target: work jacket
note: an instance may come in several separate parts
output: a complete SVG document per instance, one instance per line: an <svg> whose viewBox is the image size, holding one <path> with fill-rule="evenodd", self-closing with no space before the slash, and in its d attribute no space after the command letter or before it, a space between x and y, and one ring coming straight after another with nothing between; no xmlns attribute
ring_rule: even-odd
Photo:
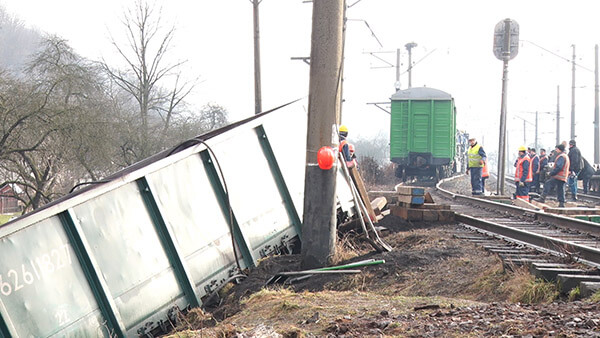
<svg viewBox="0 0 600 338"><path fill-rule="evenodd" d="M486 159L486 155L483 149L480 144L474 144L476 145L470 147L467 154L468 156L468 167L470 168L479 167L483 167L483 165L481 161Z"/></svg>
<svg viewBox="0 0 600 338"><path fill-rule="evenodd" d="M530 157L526 155L521 156L517 160L515 176L515 180L519 182L533 182L533 177L530 162Z"/></svg>
<svg viewBox="0 0 600 338"><path fill-rule="evenodd" d="M540 170L538 171L543 171L544 169L548 164L548 159L547 155L544 155L540 157Z"/></svg>
<svg viewBox="0 0 600 338"><path fill-rule="evenodd" d="M345 161L348 162L352 161L352 159L350 154L347 140L343 137L340 137L339 152L342 153Z"/></svg>
<svg viewBox="0 0 600 338"><path fill-rule="evenodd" d="M578 177L579 180L588 179L592 177L594 175L595 171L593 167L586 159L582 157L584 164L584 165Z"/></svg>
<svg viewBox="0 0 600 338"><path fill-rule="evenodd" d="M555 162L554 169L550 172L550 176L555 179L560 180L566 182L568 177L570 164L569 157L563 152L555 156Z"/></svg>
<svg viewBox="0 0 600 338"><path fill-rule="evenodd" d="M569 150L568 156L570 163L570 171L572 171L576 173L579 173L582 168L583 163L580 151L576 146L572 146Z"/></svg>
<svg viewBox="0 0 600 338"><path fill-rule="evenodd" d="M540 160L538 155L537 154L535 155L529 157L531 157L532 171L533 174L538 174L540 170Z"/></svg>

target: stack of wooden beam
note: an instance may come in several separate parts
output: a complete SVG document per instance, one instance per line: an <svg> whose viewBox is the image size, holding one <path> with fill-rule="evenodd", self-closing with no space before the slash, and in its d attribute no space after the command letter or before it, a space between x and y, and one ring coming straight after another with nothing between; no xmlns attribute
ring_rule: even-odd
<svg viewBox="0 0 600 338"><path fill-rule="evenodd" d="M548 208L544 209L545 212L557 214L571 217L582 220L598 223L600 223L600 209L596 208L571 207L573 208Z"/></svg>
<svg viewBox="0 0 600 338"><path fill-rule="evenodd" d="M435 204L429 193L425 193L425 188L421 187L404 186L403 185L396 186L397 198L397 204L390 206L391 214L402 218L406 220L415 221L438 221L449 222L454 221L454 212L450 210L450 205Z"/></svg>

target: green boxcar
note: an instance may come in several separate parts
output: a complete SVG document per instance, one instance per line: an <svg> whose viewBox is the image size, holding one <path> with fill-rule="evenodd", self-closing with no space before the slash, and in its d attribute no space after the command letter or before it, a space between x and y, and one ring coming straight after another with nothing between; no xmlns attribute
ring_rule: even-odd
<svg viewBox="0 0 600 338"><path fill-rule="evenodd" d="M419 87L398 91L391 98L390 159L397 164L396 175L402 178L409 176L442 178L449 176L452 171L456 150L456 112L453 99L451 95L440 90L424 87Z"/></svg>

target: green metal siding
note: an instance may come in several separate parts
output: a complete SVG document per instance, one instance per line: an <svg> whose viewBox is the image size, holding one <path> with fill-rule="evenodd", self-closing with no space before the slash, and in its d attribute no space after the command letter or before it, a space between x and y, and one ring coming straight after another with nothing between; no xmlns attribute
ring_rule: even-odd
<svg viewBox="0 0 600 338"><path fill-rule="evenodd" d="M390 154L390 158L407 158L410 153L431 153L434 158L453 158L455 153L455 134L456 124L453 99L440 99L422 100L410 99L408 100L392 100L391 105Z"/></svg>
<svg viewBox="0 0 600 338"><path fill-rule="evenodd" d="M392 101L391 106L391 121L390 144L390 156L393 158L403 158L408 156L408 134L409 130L408 117L408 101Z"/></svg>
<svg viewBox="0 0 600 338"><path fill-rule="evenodd" d="M202 297L222 286L237 273L234 251L239 253L241 269L255 265L260 257L279 251L299 235L300 218L293 203L294 196L303 201L304 170L279 170L305 163L299 155L306 145L299 141L290 145L289 135L279 131L281 123L275 123L275 118L299 126L306 126L306 115L299 104L268 115L263 115L204 137L203 145L190 145L162 153L112 176L111 182L92 186L0 227L0 315L0 337L133 337L150 335L173 319L178 310L199 305ZM233 242L229 225L229 206L233 217ZM348 185L337 183L337 191L349 191ZM348 205L348 198L338 193L341 205ZM307 130L299 127L299 132L305 135ZM249 167L239 163L253 163ZM270 120L269 127L262 124ZM226 196L225 179L228 187Z"/></svg>
<svg viewBox="0 0 600 338"><path fill-rule="evenodd" d="M411 101L412 129L411 127L412 135L409 140L409 144L410 146L409 151L423 153L427 153L431 152L431 142L430 137L432 133L431 126L431 109L430 102L424 101Z"/></svg>
<svg viewBox="0 0 600 338"><path fill-rule="evenodd" d="M433 110L432 123L433 127L431 136L433 141L431 151L434 158L453 158L455 150L455 121L453 111L453 105L451 101L432 101Z"/></svg>

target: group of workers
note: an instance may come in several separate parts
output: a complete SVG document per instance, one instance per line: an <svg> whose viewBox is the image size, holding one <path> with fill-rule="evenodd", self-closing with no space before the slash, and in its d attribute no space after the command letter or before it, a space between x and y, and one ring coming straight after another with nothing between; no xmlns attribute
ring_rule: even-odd
<svg viewBox="0 0 600 338"><path fill-rule="evenodd" d="M534 148L528 148L524 146L518 147L518 157L515 162L515 176L516 192L514 197L530 202L529 192L540 193L539 201L544 202L547 195L555 188L560 207L564 207L565 199L564 184L568 185L573 202L577 200L577 180L583 180L583 193L587 193L590 188L590 181L596 170L583 157L574 140L570 140L569 145L569 151L567 156L566 149L567 141L557 145L548 157L544 148L540 150L539 156ZM470 147L467 153L468 157L468 166L467 171L471 176L472 195L481 195L485 190L483 177L484 173L488 175L486 154L481 145L478 144L475 138L469 139ZM540 182L544 182L543 188L540 192ZM553 166L549 167L549 162L553 162Z"/></svg>

